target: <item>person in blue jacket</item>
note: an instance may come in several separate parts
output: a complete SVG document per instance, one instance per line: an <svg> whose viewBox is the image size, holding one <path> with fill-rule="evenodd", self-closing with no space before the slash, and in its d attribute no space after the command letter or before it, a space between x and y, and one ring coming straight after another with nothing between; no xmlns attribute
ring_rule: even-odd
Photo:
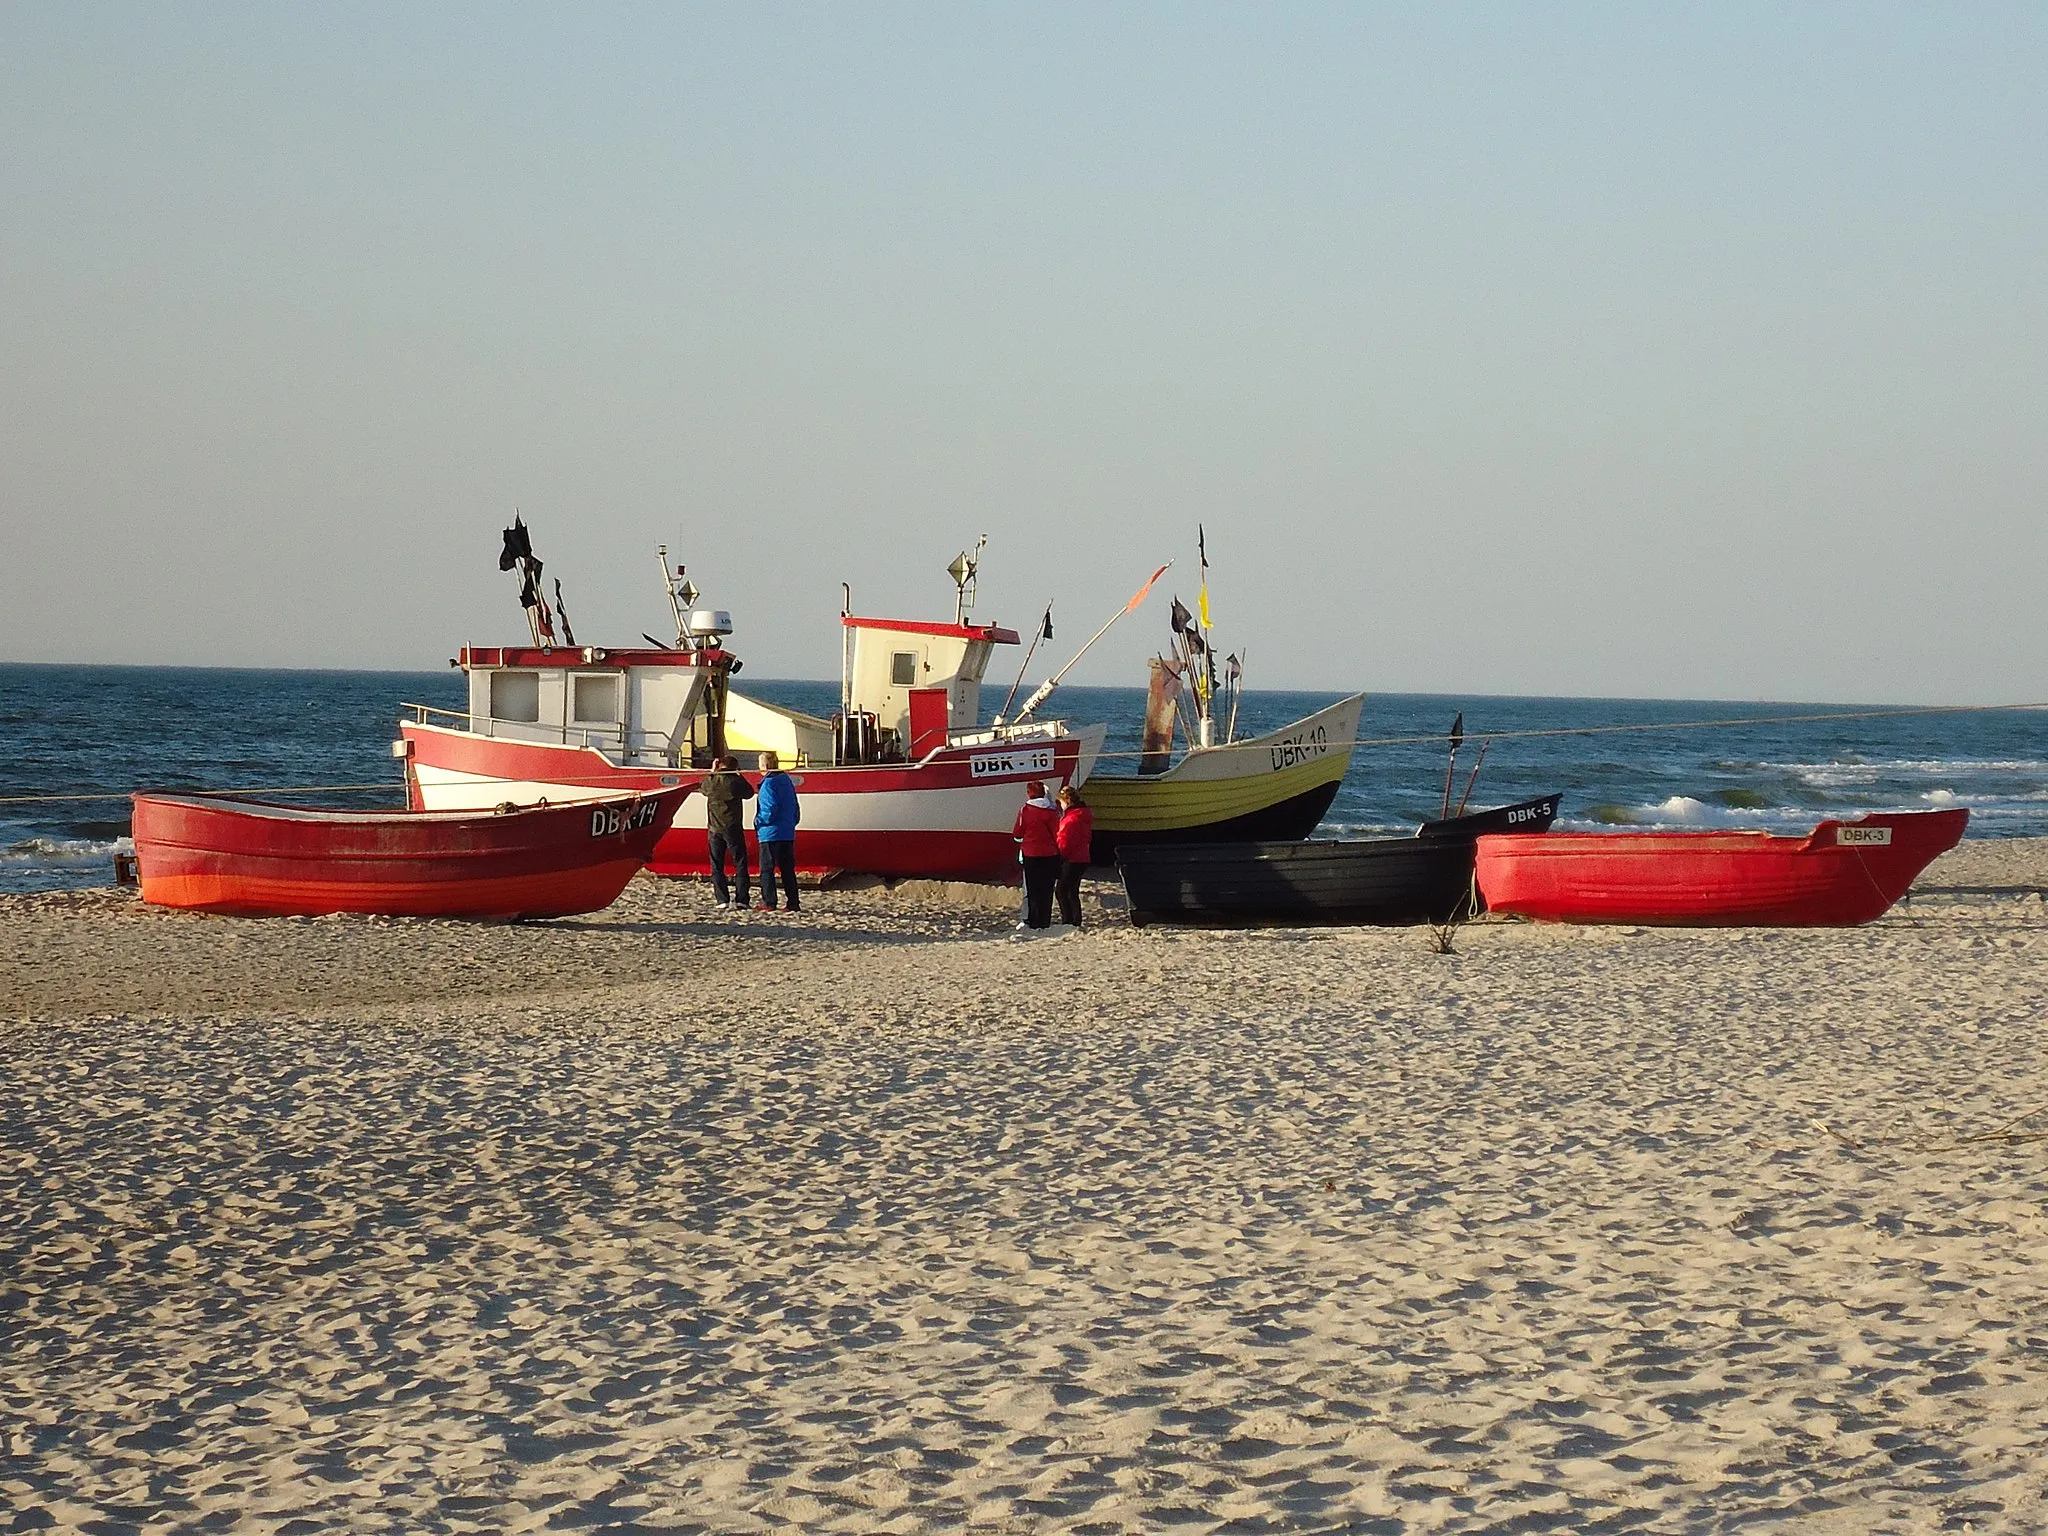
<svg viewBox="0 0 2048 1536"><path fill-rule="evenodd" d="M761 910L776 910L776 877L779 872L787 911L799 911L794 855L794 840L800 813L795 787L789 775L780 771L778 755L771 750L760 754L759 765L762 775L756 795L755 828L759 852Z"/></svg>

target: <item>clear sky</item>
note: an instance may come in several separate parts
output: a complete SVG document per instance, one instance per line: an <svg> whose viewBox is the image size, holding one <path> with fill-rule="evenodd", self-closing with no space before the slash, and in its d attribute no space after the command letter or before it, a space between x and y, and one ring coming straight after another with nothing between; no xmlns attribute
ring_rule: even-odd
<svg viewBox="0 0 2048 1536"><path fill-rule="evenodd" d="M620 643L666 622L652 548L664 542L739 625L733 643L758 676L836 676L841 580L864 612L950 616L949 558L989 534L980 616L1024 627L1054 597L1062 656L1169 556L1179 562L1149 606L1088 658L1075 681L1138 683L1174 586L1192 601L1195 525L1206 524L1222 638L1248 647L1253 686L1948 702L2048 699L2048 10L2036 4L751 6L94 5L0 4L0 659L419 667L523 631L497 533L519 507L585 641Z"/></svg>

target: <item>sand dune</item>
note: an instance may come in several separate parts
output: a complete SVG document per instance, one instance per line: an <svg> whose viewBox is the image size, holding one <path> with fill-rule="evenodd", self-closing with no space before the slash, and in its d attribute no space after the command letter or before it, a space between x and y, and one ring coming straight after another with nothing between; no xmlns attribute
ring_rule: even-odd
<svg viewBox="0 0 2048 1536"><path fill-rule="evenodd" d="M3 1502L21 1523L100 1529L1560 1531L1565 1530L2036 1531L2048 1522L2047 1141L1965 1141L2048 1105L2043 847L1968 845L1936 866L1912 905L1861 931L1693 933L1475 925L1442 957L1412 932L1138 933L1107 920L1077 936L1014 942L1005 911L881 893L818 893L802 918L713 922L698 888L641 881L614 912L584 923L502 927L341 919L256 924L149 912L114 894L7 901L0 1027Z"/></svg>

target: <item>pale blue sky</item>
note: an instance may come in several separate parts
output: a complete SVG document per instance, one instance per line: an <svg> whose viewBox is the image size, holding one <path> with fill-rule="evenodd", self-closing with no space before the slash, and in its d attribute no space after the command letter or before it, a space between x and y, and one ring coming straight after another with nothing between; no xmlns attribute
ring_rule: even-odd
<svg viewBox="0 0 2048 1536"><path fill-rule="evenodd" d="M734 643L758 676L833 676L841 580L865 611L948 612L947 559L989 533L981 616L1027 626L1047 596L1076 643L1164 558L1190 598L1195 523L1207 523L1223 636L1250 645L1254 685L1932 701L2046 698L2048 11L2036 5L1281 7L4 6L0 7L0 505L8 554L0 658L421 667L521 631L496 532L521 507L586 640L621 642L665 619L651 549L665 541L739 626ZM1134 683L1164 626L1165 592L1074 676Z"/></svg>

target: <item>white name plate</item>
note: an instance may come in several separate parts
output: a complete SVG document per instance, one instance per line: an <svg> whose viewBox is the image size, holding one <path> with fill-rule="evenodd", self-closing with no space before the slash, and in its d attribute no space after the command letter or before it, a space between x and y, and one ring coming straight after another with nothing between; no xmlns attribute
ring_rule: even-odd
<svg viewBox="0 0 2048 1536"><path fill-rule="evenodd" d="M970 757L971 778L978 780L1028 775L1044 775L1052 773L1055 767L1055 750L1049 747L980 754Z"/></svg>

